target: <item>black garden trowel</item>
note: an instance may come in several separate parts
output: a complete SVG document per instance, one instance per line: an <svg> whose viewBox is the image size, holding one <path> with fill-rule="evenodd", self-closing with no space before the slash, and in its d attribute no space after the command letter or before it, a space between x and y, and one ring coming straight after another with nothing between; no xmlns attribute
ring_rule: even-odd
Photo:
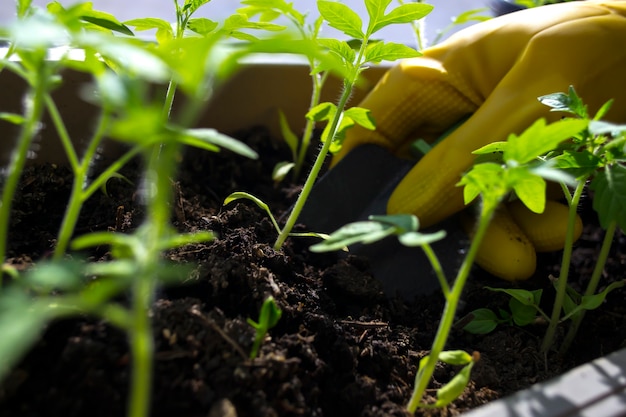
<svg viewBox="0 0 626 417"><path fill-rule="evenodd" d="M351 222L367 220L368 216L375 214L386 214L387 201L394 188L416 162L400 159L381 147L373 145L363 145L353 150L332 169L319 179L311 193L298 222L304 224L309 230L322 233L330 233ZM399 296L408 300L417 295L430 295L441 288L429 261L420 247L408 247L401 245L395 237L389 237L381 241L367 245L351 245L348 252L368 258L373 276L382 282L384 291L390 297ZM445 229L447 234L444 239L434 243L432 247L438 257L449 280L454 278L461 263L468 245L468 239L457 223L455 217L421 232L434 232Z"/></svg>

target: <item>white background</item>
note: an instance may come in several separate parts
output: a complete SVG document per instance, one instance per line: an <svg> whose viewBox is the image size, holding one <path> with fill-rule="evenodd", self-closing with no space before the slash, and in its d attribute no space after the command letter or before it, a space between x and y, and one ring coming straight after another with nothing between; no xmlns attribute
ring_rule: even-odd
<svg viewBox="0 0 626 417"><path fill-rule="evenodd" d="M92 0L95 9L111 13L121 21L144 17L158 17L172 22L174 6L172 0ZM431 41L436 36L437 30L447 27L451 21L450 18L470 9L485 8L488 0L432 0L428 2L436 8L425 20L427 39ZM237 8L241 7L238 0L212 0L211 2L201 7L194 16L211 18L213 20L219 21L233 13ZM413 36L409 25L402 25L384 29L378 34L386 40L414 45ZM0 24L6 24L14 18L14 0L0 0ZM310 11L311 15L315 15L316 11L315 0L293 0L295 7L301 12ZM343 2L363 16L366 16L363 0L344 0ZM50 0L34 0L33 4L44 7ZM77 0L59 0L60 4L67 5L75 4ZM394 7L399 4L393 0L389 7ZM485 16L490 12L484 11Z"/></svg>

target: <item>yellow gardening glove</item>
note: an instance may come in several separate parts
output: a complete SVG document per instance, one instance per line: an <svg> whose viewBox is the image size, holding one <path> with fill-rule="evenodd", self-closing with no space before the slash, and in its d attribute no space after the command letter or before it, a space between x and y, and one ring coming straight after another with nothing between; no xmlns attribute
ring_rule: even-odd
<svg viewBox="0 0 626 417"><path fill-rule="evenodd" d="M434 139L464 117L471 115L465 122L421 159L396 188L388 203L388 213L414 213L423 226L433 225L464 208L462 189L456 186L464 172L472 166L475 157L471 152L494 141L505 141L510 133L520 133L539 118L555 121L563 116L538 102L537 97L556 92L565 92L571 84L588 106L591 114L609 99L616 99L606 119L615 122L626 123L626 1L588 1L544 6L510 14L475 25L456 34L440 45L426 49L421 57L403 61L391 69L359 106L370 109L378 126L374 132L358 127L349 131L342 149L333 159L333 165L353 148L364 143L374 143L405 156L408 145L416 138ZM496 216L476 262L492 274L508 280L526 279L535 272L535 250L557 250L563 247L566 225L565 207L550 203L543 215L533 215L523 207L503 207ZM546 239L550 240L549 246L541 243ZM536 239L539 232L547 235ZM542 225L543 231L532 225ZM577 233L583 228L579 222Z"/></svg>

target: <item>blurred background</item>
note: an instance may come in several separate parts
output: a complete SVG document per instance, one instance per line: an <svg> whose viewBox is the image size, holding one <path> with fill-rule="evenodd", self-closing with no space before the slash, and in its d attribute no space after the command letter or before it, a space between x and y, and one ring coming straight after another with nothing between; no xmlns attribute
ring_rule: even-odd
<svg viewBox="0 0 626 417"><path fill-rule="evenodd" d="M113 14L121 21L145 17L156 17L172 21L174 10L173 0L92 0L95 9ZM427 44L436 38L438 31L449 26L452 18L468 10L485 8L488 0L432 0L428 2L434 6L434 11L425 18L425 32ZM211 2L201 7L193 17L205 17L219 21L233 13L241 6L237 0L212 0ZM378 34L385 40L408 44L415 47L414 37L409 25L400 25L386 28ZM6 24L14 18L14 0L0 0L0 24ZM296 7L300 12L309 11L313 17L317 15L316 0L293 0ZM363 0L342 0L346 4L363 16L367 16ZM34 0L33 4L44 8L49 0ZM67 6L76 3L78 0L57 0L62 4ZM468 24L456 26L445 37ZM338 36L333 30L329 30L326 36ZM399 5L395 0L390 4L390 8ZM481 15L489 15L489 10L484 10Z"/></svg>

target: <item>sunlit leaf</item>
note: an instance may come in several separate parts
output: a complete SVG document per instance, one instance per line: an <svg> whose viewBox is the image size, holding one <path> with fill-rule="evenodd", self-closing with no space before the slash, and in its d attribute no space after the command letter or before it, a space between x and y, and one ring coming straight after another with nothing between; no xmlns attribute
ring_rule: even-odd
<svg viewBox="0 0 626 417"><path fill-rule="evenodd" d="M364 36L362 29L363 22L356 12L346 5L337 2L321 0L317 2L319 12L331 27L335 28L350 37L358 39L362 39Z"/></svg>
<svg viewBox="0 0 626 417"><path fill-rule="evenodd" d="M368 46L366 53L366 58L367 62L375 63L379 63L382 61L395 61L401 59L416 57L422 54L412 48L405 45L390 42L386 43L382 42L377 42Z"/></svg>
<svg viewBox="0 0 626 417"><path fill-rule="evenodd" d="M383 28L392 24L401 24L410 23L421 19L429 14L434 8L432 5L424 3L408 3L399 6L393 9L385 16L376 20L372 30L372 34Z"/></svg>

